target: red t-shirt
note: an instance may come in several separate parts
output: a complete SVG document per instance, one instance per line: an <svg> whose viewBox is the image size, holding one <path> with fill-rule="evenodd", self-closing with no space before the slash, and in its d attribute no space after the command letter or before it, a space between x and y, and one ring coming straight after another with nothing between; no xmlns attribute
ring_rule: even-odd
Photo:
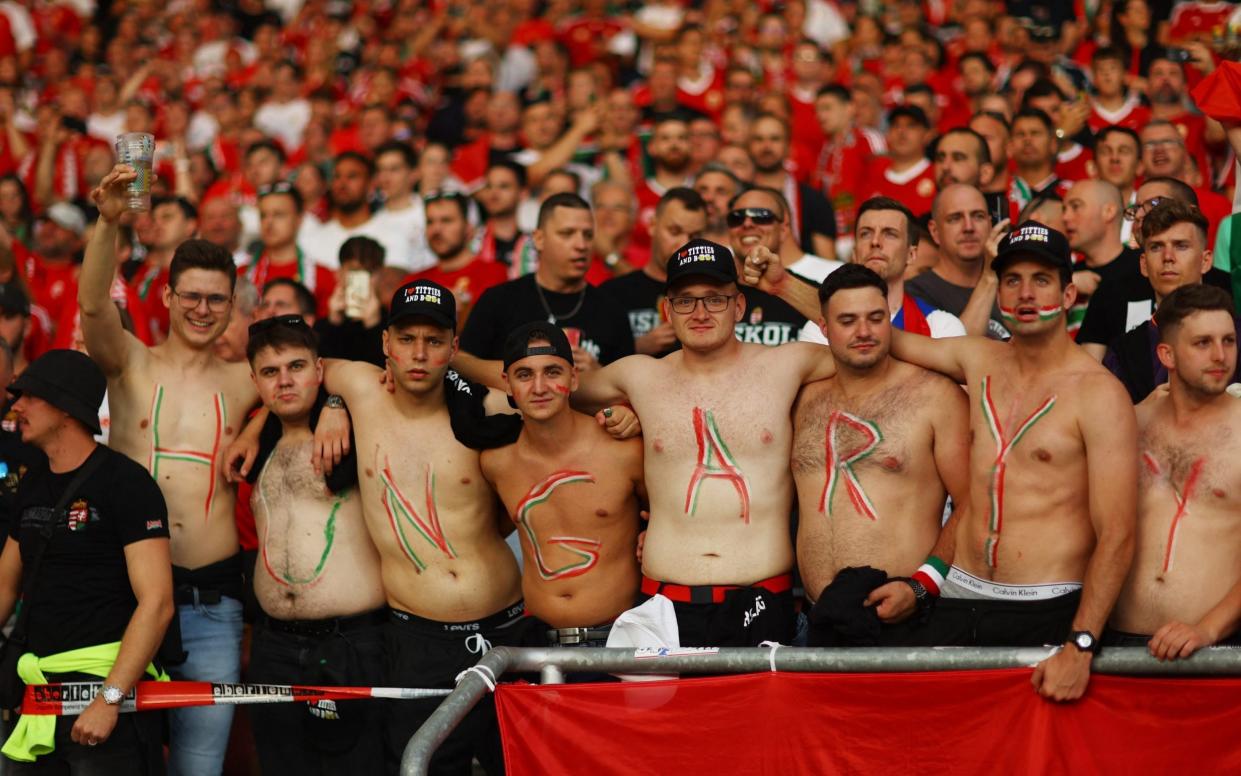
<svg viewBox="0 0 1241 776"><path fill-rule="evenodd" d="M474 259L463 268L451 271L445 271L438 266L407 276L402 284L420 280L428 280L439 284L449 289L455 296L457 308L458 330L463 329L465 321L473 305L485 290L508 281L507 266L498 262L487 262Z"/></svg>
<svg viewBox="0 0 1241 776"><path fill-rule="evenodd" d="M1107 126L1113 125L1126 127L1138 132L1150 121L1151 113L1149 109L1141 104L1136 95L1132 95L1119 110L1112 112L1106 111L1096 103L1092 103L1092 108L1088 123L1089 128L1095 133Z"/></svg>
<svg viewBox="0 0 1241 776"><path fill-rule="evenodd" d="M851 128L840 143L825 141L819 152L811 184L825 193L831 203L837 220L837 234L844 235L851 233L857 209L865 197L877 158L877 154L882 151L882 145L875 143L859 128Z"/></svg>
<svg viewBox="0 0 1241 776"><path fill-rule="evenodd" d="M1074 144L1067 150L1058 154L1055 169L1055 176L1070 184L1077 181L1090 178L1090 164L1093 160L1094 156L1092 151L1078 144Z"/></svg>
<svg viewBox="0 0 1241 776"><path fill-rule="evenodd" d="M335 289L337 281L336 273L331 269L311 261L298 248L297 261L284 264L274 264L261 254L255 262L239 268L238 274L246 277L261 291L267 282L279 278L288 278L303 284L316 298L316 314L320 317L327 317L329 301Z"/></svg>
<svg viewBox="0 0 1241 776"><path fill-rule="evenodd" d="M1208 233L1208 249L1214 249L1215 238L1219 223L1230 215L1232 211L1231 204L1227 198L1208 187L1194 188L1199 202L1199 208L1208 221L1209 226Z"/></svg>
<svg viewBox="0 0 1241 776"><path fill-rule="evenodd" d="M870 191L866 198L874 196L883 196L892 198L904 204L916 215L921 215L930 211L936 190L933 165L929 160L923 159L909 169L899 173L893 172L890 159L884 158L879 161Z"/></svg>
<svg viewBox="0 0 1241 776"><path fill-rule="evenodd" d="M169 329L169 312L163 301L163 290L168 284L169 274L167 269L148 265L140 269L131 279L129 283L142 310L146 321L148 336L157 342L162 340L167 336Z"/></svg>
<svg viewBox="0 0 1241 776"><path fill-rule="evenodd" d="M65 307L76 306L78 265L74 263L49 262L37 255L24 249L18 242L14 241L13 248L18 264L24 268L27 274L27 283L31 293L31 302L45 308L53 322L61 320Z"/></svg>

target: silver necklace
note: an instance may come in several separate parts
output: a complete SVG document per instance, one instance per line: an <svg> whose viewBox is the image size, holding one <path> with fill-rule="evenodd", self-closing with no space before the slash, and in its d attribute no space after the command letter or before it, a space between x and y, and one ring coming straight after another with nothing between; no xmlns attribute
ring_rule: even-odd
<svg viewBox="0 0 1241 776"><path fill-rule="evenodd" d="M580 310L584 302L585 292L589 286L584 286L582 290L579 292L577 301L572 310L562 316L557 315L553 313L547 301L541 286L536 279L535 284L536 289L541 305L548 316L548 323L552 325L557 325L559 321L572 319Z"/></svg>

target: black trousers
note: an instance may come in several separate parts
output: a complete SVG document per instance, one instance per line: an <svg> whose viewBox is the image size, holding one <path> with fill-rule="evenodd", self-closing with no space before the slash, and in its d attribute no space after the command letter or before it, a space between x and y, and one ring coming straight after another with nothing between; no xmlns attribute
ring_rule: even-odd
<svg viewBox="0 0 1241 776"><path fill-rule="evenodd" d="M926 628L925 644L932 646L1005 646L1010 647L1051 645L1064 643L1071 629L1071 624L1080 603L1081 593L1077 592L1042 601L1015 601L942 598L937 601Z"/></svg>
<svg viewBox="0 0 1241 776"><path fill-rule="evenodd" d="M159 712L119 713L117 725L107 740L95 746L80 745L72 742L70 735L77 716L58 717L56 721L55 749L52 753L38 757L34 763L21 763L5 758L4 765L11 776L116 776L121 773L130 776L161 776L165 773L162 748L162 716ZM78 678L58 677L52 681L98 681L98 677L84 677L75 674Z"/></svg>

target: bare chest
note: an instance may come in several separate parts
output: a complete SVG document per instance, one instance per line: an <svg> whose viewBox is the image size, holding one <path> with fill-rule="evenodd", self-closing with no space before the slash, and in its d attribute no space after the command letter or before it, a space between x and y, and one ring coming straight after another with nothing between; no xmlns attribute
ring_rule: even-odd
<svg viewBox="0 0 1241 776"><path fill-rule="evenodd" d="M830 468L847 467L852 470L872 470L878 473L907 474L915 463L911 450L930 447L930 429L923 417L925 413L912 390L897 386L880 394L861 398L849 398L825 384L820 383L803 388L794 412L793 470L795 474L821 473Z"/></svg>
<svg viewBox="0 0 1241 776"><path fill-rule="evenodd" d="M1241 505L1241 467L1237 465L1238 451L1228 429L1217 427L1194 434L1183 434L1165 426L1145 429L1140 436L1140 486L1143 493L1149 495L1171 495L1179 506L1187 506L1191 502L1220 507L1236 507Z"/></svg>
<svg viewBox="0 0 1241 776"><path fill-rule="evenodd" d="M1036 471L1041 467L1060 467L1080 464L1084 457L1084 445L1076 420L1076 407L1070 391L1045 384L1018 387L1007 381L987 376L971 390L971 451L973 467L1001 473L1011 470Z"/></svg>

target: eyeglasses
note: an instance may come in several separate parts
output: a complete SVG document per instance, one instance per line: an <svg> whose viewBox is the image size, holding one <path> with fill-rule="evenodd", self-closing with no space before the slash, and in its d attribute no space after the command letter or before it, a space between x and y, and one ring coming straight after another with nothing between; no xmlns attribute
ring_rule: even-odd
<svg viewBox="0 0 1241 776"><path fill-rule="evenodd" d="M278 326L285 326L297 328L310 328L301 315L295 314L287 314L285 315L275 316L257 321L251 324L248 329L248 333L252 337L258 334Z"/></svg>
<svg viewBox="0 0 1241 776"><path fill-rule="evenodd" d="M273 194L290 194L295 192L294 184L286 181L278 181L271 184L262 186L257 189L257 196L260 198Z"/></svg>
<svg viewBox="0 0 1241 776"><path fill-rule="evenodd" d="M467 195L456 191L444 191L443 190L433 192L424 196L424 203L428 204L440 200L463 201L468 200Z"/></svg>
<svg viewBox="0 0 1241 776"><path fill-rule="evenodd" d="M766 226L775 223L777 218L775 213L771 210L766 208L743 208L733 210L726 216L726 221L729 228L737 228L743 225L748 217L757 226Z"/></svg>
<svg viewBox="0 0 1241 776"><path fill-rule="evenodd" d="M1144 214L1148 212L1153 208L1161 203L1166 198L1157 197L1153 197L1143 202L1128 206L1123 210L1123 219L1130 221L1135 221L1139 213Z"/></svg>
<svg viewBox="0 0 1241 776"><path fill-rule="evenodd" d="M178 300L182 309L187 310L195 310L204 300L210 312L224 312L232 302L232 295L214 294L204 294L196 292L178 292L172 289L171 292Z"/></svg>
<svg viewBox="0 0 1241 776"><path fill-rule="evenodd" d="M717 294L705 296L688 296L670 297L668 301L673 311L678 314L687 315L693 313L700 301L708 312L715 313L723 312L728 308L729 304L737 295L730 295Z"/></svg>
<svg viewBox="0 0 1241 776"><path fill-rule="evenodd" d="M1165 146L1182 146L1184 141L1168 138L1170 139L1155 140L1147 141L1144 145L1148 148L1157 148Z"/></svg>

